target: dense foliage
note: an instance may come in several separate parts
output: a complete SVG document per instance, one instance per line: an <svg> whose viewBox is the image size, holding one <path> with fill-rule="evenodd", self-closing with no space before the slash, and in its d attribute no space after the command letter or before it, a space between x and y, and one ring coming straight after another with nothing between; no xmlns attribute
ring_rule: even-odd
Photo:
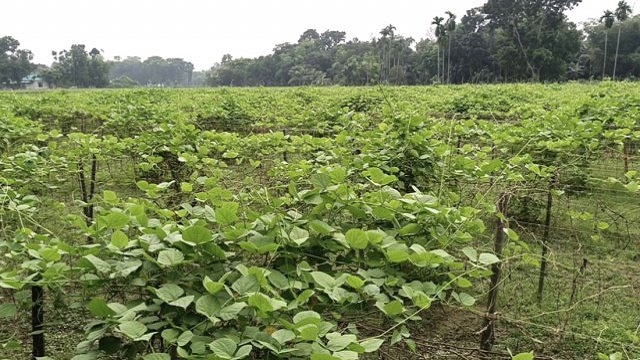
<svg viewBox="0 0 640 360"><path fill-rule="evenodd" d="M633 171L620 178L598 179L584 169L604 153L637 139L638 87L629 83L599 85L521 86L355 89L158 90L26 93L1 95L0 121L0 253L0 318L12 318L26 307L29 288L40 288L55 299L56 308L71 307L84 314L85 339L76 346L76 360L103 358L156 359L356 359L386 344L402 342L413 349L408 323L420 320L433 303L444 302L470 308L483 295L492 265L516 262L536 267L538 260L512 228L503 229L509 240L504 254L494 254L491 233L496 215L495 201L507 192L516 199L561 173L557 190L579 195L604 179L620 191L639 192ZM349 318L355 313L382 319L386 331L371 333ZM4 349L16 345L16 339L2 340Z"/></svg>

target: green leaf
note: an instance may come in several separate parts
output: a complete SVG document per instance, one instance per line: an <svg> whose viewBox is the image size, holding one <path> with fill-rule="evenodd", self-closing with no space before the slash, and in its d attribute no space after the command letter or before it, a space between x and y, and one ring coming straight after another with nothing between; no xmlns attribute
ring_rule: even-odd
<svg viewBox="0 0 640 360"><path fill-rule="evenodd" d="M394 263L398 263L406 261L410 255L408 247L404 244L399 243L388 247L386 250L386 254L390 262Z"/></svg>
<svg viewBox="0 0 640 360"><path fill-rule="evenodd" d="M360 345L364 347L365 351L365 352L369 353L377 351L384 342L384 340L382 339L369 339L361 342L360 341Z"/></svg>
<svg viewBox="0 0 640 360"><path fill-rule="evenodd" d="M258 280L255 275L251 274L251 275L244 276L235 281L232 285L231 288L241 295L246 295L249 293L258 292L260 289L260 284Z"/></svg>
<svg viewBox="0 0 640 360"><path fill-rule="evenodd" d="M481 253L478 258L478 262L484 265L490 265L501 262L500 261L500 260L496 255L489 253Z"/></svg>
<svg viewBox="0 0 640 360"><path fill-rule="evenodd" d="M143 357L143 360L171 360L171 356L169 354L163 353L151 353L153 354L148 354Z"/></svg>
<svg viewBox="0 0 640 360"><path fill-rule="evenodd" d="M622 360L623 358L623 354L619 352L615 352L617 353L610 354L609 359L612 360Z"/></svg>
<svg viewBox="0 0 640 360"><path fill-rule="evenodd" d="M193 339L194 335L191 331L185 331L177 338L177 342L178 346L184 346L186 345Z"/></svg>
<svg viewBox="0 0 640 360"><path fill-rule="evenodd" d="M326 334L326 338L329 340L326 347L328 350L335 351L339 351L344 349L353 343L357 342L357 336L352 334L347 334L343 335L336 332Z"/></svg>
<svg viewBox="0 0 640 360"><path fill-rule="evenodd" d="M373 183L379 186L383 186L391 183L397 180L396 176L388 175L384 174L383 171L378 168L372 167L363 172L363 175L367 176Z"/></svg>
<svg viewBox="0 0 640 360"><path fill-rule="evenodd" d="M323 235L327 236L336 231L336 229L330 226L330 225L323 221L319 220L314 220L309 223L309 228L314 231L322 235Z"/></svg>
<svg viewBox="0 0 640 360"><path fill-rule="evenodd" d="M177 340L180 334L180 331L176 329L170 328L172 329L166 329L162 331L161 336L165 341L171 344L177 343Z"/></svg>
<svg viewBox="0 0 640 360"><path fill-rule="evenodd" d="M294 227L290 233L289 238L298 245L301 245L309 239L309 232L303 229L298 227Z"/></svg>
<svg viewBox="0 0 640 360"><path fill-rule="evenodd" d="M164 250L160 251L158 257L157 262L166 267L170 267L175 266L180 264L184 261L184 257L183 253L178 250L174 249Z"/></svg>
<svg viewBox="0 0 640 360"><path fill-rule="evenodd" d="M117 202L118 201L118 197L116 193L112 191L108 190L104 190L103 193L103 199L107 202L111 204L113 204Z"/></svg>
<svg viewBox="0 0 640 360"><path fill-rule="evenodd" d="M307 341L315 341L318 337L320 330L315 324L307 324L297 329L299 332L299 336L302 340Z"/></svg>
<svg viewBox="0 0 640 360"><path fill-rule="evenodd" d="M395 300L386 304L385 304L383 308L385 313L390 316L395 316L403 313L404 309L403 303L399 300Z"/></svg>
<svg viewBox="0 0 640 360"><path fill-rule="evenodd" d="M167 303L173 302L178 299L184 294L184 290L180 286L173 284L167 284L156 290L156 294L159 298Z"/></svg>
<svg viewBox="0 0 640 360"><path fill-rule="evenodd" d="M186 309L193 301L195 297L194 295L191 295L183 297L169 303L169 305L170 305L182 308L186 310Z"/></svg>
<svg viewBox="0 0 640 360"><path fill-rule="evenodd" d="M382 243L386 235L383 231L379 230L367 230L366 233L367 239L369 243L374 244L378 244Z"/></svg>
<svg viewBox="0 0 640 360"><path fill-rule="evenodd" d="M466 247L462 249L462 251L467 257L467 258L473 262L479 261L478 260L478 256L477 252L474 248L468 247Z"/></svg>
<svg viewBox="0 0 640 360"><path fill-rule="evenodd" d="M273 285L280 290L286 290L290 288L291 286L289 279L276 270L269 270L271 271L269 275L267 275L268 280L270 281L272 285Z"/></svg>
<svg viewBox="0 0 640 360"><path fill-rule="evenodd" d="M224 288L224 283L218 282L216 282L212 280L207 276L206 275L203 281L203 285L207 291L208 292L212 295L216 294Z"/></svg>
<svg viewBox="0 0 640 360"><path fill-rule="evenodd" d="M475 299L474 297L466 293L461 293L459 294L458 295L458 299L461 304L465 306L472 306L474 305L476 300Z"/></svg>
<svg viewBox="0 0 640 360"><path fill-rule="evenodd" d="M245 358L250 355L251 352L253 347L251 346L253 345L246 345L241 347L237 350L237 351L234 357L234 360L237 359L241 359Z"/></svg>
<svg viewBox="0 0 640 360"><path fill-rule="evenodd" d="M316 324L320 323L321 319L321 317L317 312L311 311L302 311L293 316L294 325L295 323L297 327L298 326L299 326L312 323L312 324Z"/></svg>
<svg viewBox="0 0 640 360"><path fill-rule="evenodd" d="M422 228L419 224L415 223L409 223L401 228L398 233L401 236L406 236L418 234L422 229Z"/></svg>
<svg viewBox="0 0 640 360"><path fill-rule="evenodd" d="M534 356L533 352L529 352L531 353L521 353L516 355L512 357L512 360L534 360Z"/></svg>
<svg viewBox="0 0 640 360"><path fill-rule="evenodd" d="M361 279L361 278L357 276L349 275L346 280L347 284L353 288L357 290L362 288L365 284L365 281Z"/></svg>
<svg viewBox="0 0 640 360"><path fill-rule="evenodd" d="M90 262L96 269L98 272L103 273L109 273L111 269L110 265L106 262L100 259L93 255L86 255L84 258Z"/></svg>
<svg viewBox="0 0 640 360"><path fill-rule="evenodd" d="M283 345L286 343L295 339L295 334L292 330L280 329L282 330L278 330L271 334L271 335L279 344Z"/></svg>
<svg viewBox="0 0 640 360"><path fill-rule="evenodd" d="M225 321L229 321L234 319L237 318L238 313L244 309L247 305L245 302L239 302L231 305L227 306L220 310L219 315L220 318Z"/></svg>
<svg viewBox="0 0 640 360"><path fill-rule="evenodd" d="M318 353L313 353L315 354L311 354L310 359L313 360L341 360L341 359L334 357L328 354Z"/></svg>
<svg viewBox="0 0 640 360"><path fill-rule="evenodd" d="M193 186L191 183L183 182L180 185L181 192L186 193L191 193L193 190Z"/></svg>
<svg viewBox="0 0 640 360"><path fill-rule="evenodd" d="M16 316L17 312L17 308L16 305L9 303L3 303L5 304L0 304L0 319L12 317Z"/></svg>
<svg viewBox="0 0 640 360"><path fill-rule="evenodd" d="M324 190L332 184L330 175L323 173L319 173L321 174L315 174L311 176L311 182L314 187L318 189Z"/></svg>
<svg viewBox="0 0 640 360"><path fill-rule="evenodd" d="M125 248L129 243L129 239L127 235L123 232L121 230L117 230L115 231L114 231L111 237L111 245L121 250Z"/></svg>
<svg viewBox="0 0 640 360"><path fill-rule="evenodd" d="M59 261L61 258L61 254L58 249L59 248L41 248L38 252L41 257L46 261L54 261L52 262Z"/></svg>
<svg viewBox="0 0 640 360"><path fill-rule="evenodd" d="M270 299L266 296L260 293L255 293L249 297L247 301L249 306L257 308L260 312L265 313L271 312L275 310L271 304Z"/></svg>
<svg viewBox="0 0 640 360"><path fill-rule="evenodd" d="M214 352L215 355L223 359L227 359L229 360L234 358L234 355L237 349L237 343L231 339L225 338L221 338L223 339L218 339L209 344L210 349Z"/></svg>
<svg viewBox="0 0 640 360"><path fill-rule="evenodd" d="M183 230L182 236L183 240L189 243L196 244L203 244L212 241L213 237L211 231L201 226L195 225L197 226L192 226Z"/></svg>
<svg viewBox="0 0 640 360"><path fill-rule="evenodd" d="M215 214L216 220L219 224L224 225L230 225L236 222L238 219L237 213L239 205L238 203L230 202L224 202L220 208L216 209Z"/></svg>
<svg viewBox="0 0 640 360"><path fill-rule="evenodd" d="M214 297L210 295L206 295L199 298L196 302L195 308L197 313L201 314L210 318L211 319L215 317L219 312L221 310L221 306L218 300Z"/></svg>
<svg viewBox="0 0 640 360"><path fill-rule="evenodd" d="M335 287L335 279L329 275L323 272L315 271L310 273L315 283L321 287L326 289L330 289L334 287Z"/></svg>
<svg viewBox="0 0 640 360"><path fill-rule="evenodd" d="M120 229L129 223L129 216L126 215L122 213L116 212L112 212L109 214L104 218L106 222L108 227L112 229Z"/></svg>
<svg viewBox="0 0 640 360"><path fill-rule="evenodd" d="M105 318L110 317L116 314L107 304L105 300L96 297L92 299L88 305L89 311L94 315L101 318Z"/></svg>
<svg viewBox="0 0 640 360"><path fill-rule="evenodd" d="M345 239L351 248L356 249L363 249L367 248L368 240L366 232L360 229L350 229L345 235Z"/></svg>
<svg viewBox="0 0 640 360"><path fill-rule="evenodd" d="M119 331L128 337L135 340L142 337L147 331L147 327L140 322L136 321L125 321L118 326L118 331Z"/></svg>
<svg viewBox="0 0 640 360"><path fill-rule="evenodd" d="M640 183L636 181L632 181L625 185L624 185L627 190L631 192L638 192L638 191L640 188Z"/></svg>
<svg viewBox="0 0 640 360"><path fill-rule="evenodd" d="M516 232L509 228L504 228L503 230L509 239L509 240L518 241L520 240L519 236Z"/></svg>

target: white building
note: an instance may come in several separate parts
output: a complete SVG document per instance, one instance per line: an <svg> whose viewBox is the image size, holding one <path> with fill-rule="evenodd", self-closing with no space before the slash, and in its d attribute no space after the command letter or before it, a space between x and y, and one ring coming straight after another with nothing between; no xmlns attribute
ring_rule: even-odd
<svg viewBox="0 0 640 360"><path fill-rule="evenodd" d="M25 77L21 80L21 88L28 90L33 90L48 89L52 86L43 78L37 74L32 74Z"/></svg>

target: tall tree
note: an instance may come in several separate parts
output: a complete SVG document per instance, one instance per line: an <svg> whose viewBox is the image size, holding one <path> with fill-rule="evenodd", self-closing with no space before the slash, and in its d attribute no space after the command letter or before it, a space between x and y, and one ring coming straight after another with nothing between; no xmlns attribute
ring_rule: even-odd
<svg viewBox="0 0 640 360"><path fill-rule="evenodd" d="M579 38L576 49L576 43L565 43L570 38L560 38L556 35L561 32L576 32L574 25L568 22L564 13L579 4L582 0L488 0L483 9L490 26L494 29L500 31L502 46L506 48L501 50L501 65L515 65L519 62L524 63L527 71L523 72L516 68L516 72L512 75L515 79L528 77L534 81L541 80L542 77L554 75L560 68L566 67L567 63L573 60L579 50ZM567 45L571 51L564 50ZM513 59L514 55L520 59Z"/></svg>
<svg viewBox="0 0 640 360"><path fill-rule="evenodd" d="M624 23L629 17L632 11L632 10L628 3L624 0L618 2L617 10L616 8L615 13L615 17L619 24L618 29L618 34L617 38L616 51L614 63L613 76L613 80L615 80L618 60L620 41L622 27L622 23Z"/></svg>
<svg viewBox="0 0 640 360"><path fill-rule="evenodd" d="M21 80L31 72L36 67L31 62L33 58L31 51L24 49L20 49L20 42L11 36L5 36L0 38L0 87L4 85L5 86L16 87L20 85Z"/></svg>
<svg viewBox="0 0 640 360"><path fill-rule="evenodd" d="M79 87L104 87L108 86L109 63L104 60L99 49L94 48L88 53L85 45L79 44L73 44L69 50L64 50L57 52L52 52L55 61L52 67L43 75L50 81L61 87L68 87L72 86Z"/></svg>
<svg viewBox="0 0 640 360"><path fill-rule="evenodd" d="M394 41L396 27L390 24L381 30L380 33L382 36L381 42L382 48L382 57L381 66L384 66L381 72L381 76L380 82L388 83L391 66L391 53L392 45Z"/></svg>
<svg viewBox="0 0 640 360"><path fill-rule="evenodd" d="M447 69L447 83L451 83L451 40L454 34L456 27L456 15L449 11L447 11L448 18L445 25L447 32L448 36L448 54L447 59L448 57L447 64L448 64Z"/></svg>
<svg viewBox="0 0 640 360"><path fill-rule="evenodd" d="M608 49L608 34L615 21L615 17L613 12L609 10L606 10L599 20L604 24L605 36L604 54L603 63L602 78L604 81L606 74L607 51Z"/></svg>
<svg viewBox="0 0 640 360"><path fill-rule="evenodd" d="M444 18L437 16L433 18L433 19L431 24L435 26L435 33L438 50L437 68L438 74L437 79L438 77L438 82L441 82L441 78L440 57L440 50L441 40L445 33L445 28L443 24ZM441 72L444 73L444 71ZM444 78L444 76L441 77Z"/></svg>

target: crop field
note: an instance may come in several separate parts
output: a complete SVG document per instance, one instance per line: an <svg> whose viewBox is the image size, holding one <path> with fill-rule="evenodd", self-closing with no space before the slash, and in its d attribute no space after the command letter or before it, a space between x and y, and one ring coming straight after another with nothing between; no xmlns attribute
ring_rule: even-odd
<svg viewBox="0 0 640 360"><path fill-rule="evenodd" d="M639 359L640 349L640 84L606 82L598 84L445 86L419 87L81 90L36 92L0 92L0 359L210 359L301 359L324 360L396 359Z"/></svg>

